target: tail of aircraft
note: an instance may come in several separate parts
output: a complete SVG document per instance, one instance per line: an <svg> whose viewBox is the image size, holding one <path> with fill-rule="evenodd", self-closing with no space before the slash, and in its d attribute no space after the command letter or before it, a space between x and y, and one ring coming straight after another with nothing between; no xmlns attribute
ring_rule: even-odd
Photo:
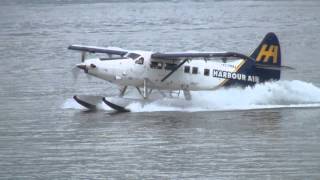
<svg viewBox="0 0 320 180"><path fill-rule="evenodd" d="M274 33L270 32L264 38L260 44L257 48L250 56L252 58L256 60L256 65L255 74L260 77L260 82L262 82L270 80L278 80L280 79L281 71L281 54L280 45L279 41L277 37Z"/></svg>

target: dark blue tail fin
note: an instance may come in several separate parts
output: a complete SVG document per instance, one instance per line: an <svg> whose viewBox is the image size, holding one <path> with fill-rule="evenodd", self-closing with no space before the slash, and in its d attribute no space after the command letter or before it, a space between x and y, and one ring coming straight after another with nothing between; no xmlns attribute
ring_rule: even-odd
<svg viewBox="0 0 320 180"><path fill-rule="evenodd" d="M279 41L277 37L274 33L270 32L265 37L261 43L258 47L250 56L252 58L256 60L256 67L255 74L260 77L260 82L264 82L270 80L279 80L280 78L281 73L280 69L281 65L281 54L280 45Z"/></svg>

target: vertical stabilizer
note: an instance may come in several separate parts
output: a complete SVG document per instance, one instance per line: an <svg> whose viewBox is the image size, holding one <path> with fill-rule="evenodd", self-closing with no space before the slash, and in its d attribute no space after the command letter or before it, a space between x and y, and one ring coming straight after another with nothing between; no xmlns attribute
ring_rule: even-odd
<svg viewBox="0 0 320 180"><path fill-rule="evenodd" d="M276 69L268 68L270 69L264 68L261 67L265 66L272 67L281 67L281 52L280 45L279 41L277 37L274 33L270 32L264 38L260 44L256 49L250 56L252 58L256 60L256 75L260 76L260 81L265 82L263 81L274 80L279 80L280 78L281 73L280 68Z"/></svg>

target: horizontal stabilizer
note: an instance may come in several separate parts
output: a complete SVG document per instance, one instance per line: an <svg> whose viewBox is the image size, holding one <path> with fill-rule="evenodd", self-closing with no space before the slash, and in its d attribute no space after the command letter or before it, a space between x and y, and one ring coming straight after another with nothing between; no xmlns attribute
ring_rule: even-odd
<svg viewBox="0 0 320 180"><path fill-rule="evenodd" d="M256 68L258 69L262 69L275 70L294 70L294 68L289 66L278 66L270 65L256 64Z"/></svg>

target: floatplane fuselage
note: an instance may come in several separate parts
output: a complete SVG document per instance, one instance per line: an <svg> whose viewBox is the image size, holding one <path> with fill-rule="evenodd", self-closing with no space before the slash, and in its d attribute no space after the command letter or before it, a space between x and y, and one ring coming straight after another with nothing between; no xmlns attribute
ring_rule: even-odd
<svg viewBox="0 0 320 180"><path fill-rule="evenodd" d="M91 46L75 45L68 46L72 50L77 50L82 52L82 62L76 65L78 69L83 69L85 73L107 81L120 86L120 97L124 96L128 86L136 87L143 99L148 99L153 89L172 91L182 90L186 99L190 101L191 97L190 91L206 91L234 85L247 86L271 80L277 80L280 78L281 62L281 54L279 41L274 33L268 33L256 50L249 56L233 52L196 52L164 53L145 51L134 51L117 48L108 48ZM83 96L74 96L76 101L86 107L91 109L96 107L97 102L101 101L101 97ZM103 96L103 101L108 105L118 111L128 111L125 106L112 102ZM97 53L106 54L106 57L94 58L86 59L86 53Z"/></svg>
<svg viewBox="0 0 320 180"><path fill-rule="evenodd" d="M233 79L255 83L259 82L259 77L252 75L253 76L237 73L237 69L243 64L245 60L236 60L230 63L226 63L214 61L191 61L184 63L183 67L178 69L169 79L162 81L162 80L177 64L174 62L162 62L150 58L151 52L140 51L138 55L136 51L130 51L126 57L115 60L100 58L89 59L77 66L87 70L87 73L96 77L121 86L126 86L143 87L146 79L151 83L147 86L150 88L165 90L189 90L193 91L210 90L214 90L221 86L225 79ZM137 58L129 57L133 56Z"/></svg>

